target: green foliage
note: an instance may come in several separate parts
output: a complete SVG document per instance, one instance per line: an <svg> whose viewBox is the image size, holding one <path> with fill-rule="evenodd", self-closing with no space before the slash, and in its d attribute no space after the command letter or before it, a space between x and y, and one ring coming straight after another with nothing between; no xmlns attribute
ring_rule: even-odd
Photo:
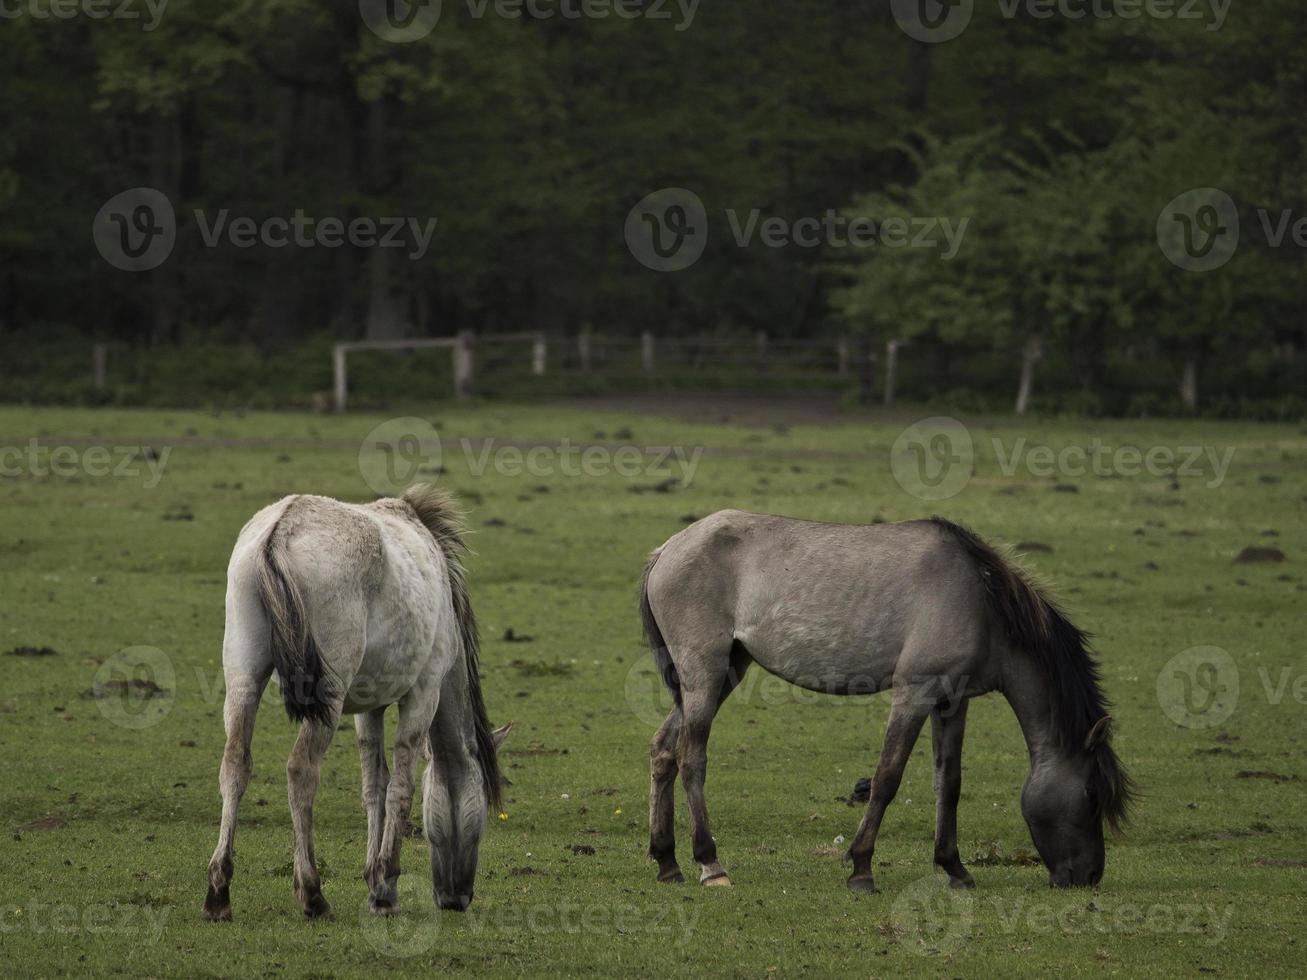
<svg viewBox="0 0 1307 980"><path fill-rule="evenodd" d="M610 336L768 333L779 338L856 333L1016 352L1032 341L1073 364L1074 382L1112 403L1107 365L1114 350L1202 365L1204 392L1218 366L1269 345L1303 347L1304 249L1259 241L1257 209L1307 214L1300 160L1307 151L1307 123L1294 97L1307 82L1292 0L1233 8L1220 26L1179 17L1036 17L1023 5L977 5L968 31L948 44L920 45L897 27L888 8L803 0L783 5L702 5L688 26L673 3L671 19L498 17L492 5L445 4L437 28L411 45L386 42L365 27L355 4L174 0L151 30L132 20L6 19L0 86L0 330L9 336L59 323L84 336L141 346L189 343L195 336L283 349L316 338L542 330L574 335L585 323ZM418 259L378 249L205 246L198 226L225 209L231 218L408 216L439 221L430 249ZM879 221L939 216L966 226L960 250L945 259L941 249L737 244L726 215L816 219L834 209ZM1238 204L1246 238L1230 264L1206 275L1177 270L1156 247L1157 214L1176 194L1202 185L1223 188ZM100 259L87 232L93 214L113 195L137 185L160 188L176 207L179 243L169 260L149 273L122 273ZM687 271L653 273L634 260L621 234L630 207L665 186L687 186L703 199L711 228L705 254ZM1168 398L1177 376L1154 376L1153 392Z"/></svg>

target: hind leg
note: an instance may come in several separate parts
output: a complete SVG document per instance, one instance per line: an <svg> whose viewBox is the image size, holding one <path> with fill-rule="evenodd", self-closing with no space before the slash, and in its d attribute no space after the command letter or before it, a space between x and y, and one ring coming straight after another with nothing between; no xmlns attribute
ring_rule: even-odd
<svg viewBox="0 0 1307 980"><path fill-rule="evenodd" d="M287 764L288 794L295 840L293 867L294 889L305 915L310 918L328 917L332 911L321 891L321 883L315 860L312 809L319 781L321 763L334 735L341 708L339 697L330 707L329 721L325 722L303 721Z"/></svg>
<svg viewBox="0 0 1307 980"><path fill-rule="evenodd" d="M920 692L915 687L896 687L879 764L872 780L868 805L848 854L853 864L853 872L848 881L849 888L856 891L876 892L871 865L875 842L885 810L896 794L907 762L921 730L934 702L924 703Z"/></svg>
<svg viewBox="0 0 1307 980"><path fill-rule="evenodd" d="M711 834L704 791L707 763L707 748L712 722L718 709L738 684L751 660L738 643L721 655L710 653L687 663L685 668L678 662L678 673L682 681L682 718L677 745L677 762L690 810L693 855L701 867L700 884L727 887L731 882L717 855L715 842Z"/></svg>
<svg viewBox="0 0 1307 980"><path fill-rule="evenodd" d="M270 665L261 675L233 674L228 676L224 709L226 740L220 770L220 789L223 801L218 843L208 867L209 885L203 908L203 916L211 921L227 921L231 919L229 888L233 870L234 837L239 806L252 772L251 744L259 702L271 672Z"/></svg>
<svg viewBox="0 0 1307 980"><path fill-rule="evenodd" d="M362 773L362 801L367 820L368 839L364 878L367 882L369 871L379 862L385 818L385 805L390 776L386 755L384 736L385 725L384 708L354 716Z"/></svg>
<svg viewBox="0 0 1307 980"><path fill-rule="evenodd" d="M208 888L203 907L203 917L211 921L228 921L231 917L229 888L233 872L234 837L239 806L252 772L251 744L259 703L272 671L271 656L266 644L267 622L250 589L235 587L228 591L223 651L225 692L224 711L225 743L220 769L220 790L223 802L218 842L208 867Z"/></svg>
<svg viewBox="0 0 1307 980"><path fill-rule="evenodd" d="M957 841L957 813L961 784L961 753L968 701L962 699L951 714L943 707L936 707L931 713L933 750L935 766L935 790L937 797L936 828L934 862L949 875L951 888L974 888L974 880L961 861Z"/></svg>
<svg viewBox="0 0 1307 980"><path fill-rule="evenodd" d="M680 883L685 881L675 858L674 801L675 780L677 775L676 748L681 722L681 708L675 705L652 740L651 749L650 841L648 856L659 863L658 881L666 883Z"/></svg>

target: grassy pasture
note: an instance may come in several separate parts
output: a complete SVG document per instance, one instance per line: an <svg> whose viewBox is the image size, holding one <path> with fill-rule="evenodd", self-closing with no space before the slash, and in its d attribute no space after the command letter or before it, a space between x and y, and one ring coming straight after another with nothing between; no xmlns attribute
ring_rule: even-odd
<svg viewBox="0 0 1307 980"><path fill-rule="evenodd" d="M444 451L416 463L465 497L475 535L470 579L484 639L483 668L492 719L517 723L502 756L512 785L483 847L476 901L466 914L433 911L424 841L405 843L401 917L383 924L364 915L364 829L353 727L339 731L326 760L316 808L317 850L334 922L305 922L292 896L284 762L294 734L273 694L265 699L254 744L255 773L241 811L231 925L203 924L198 913L217 826L224 570L233 539L253 511L289 492L314 492L356 501L372 498L358 446L386 416L242 415L173 411L0 409L0 815L0 962L12 975L375 976L380 973L792 975L1288 975L1301 971L1307 927L1307 667L1302 644L1307 434L1297 426L1181 422L968 420L976 471L955 496L934 503L904 492L891 465L891 446L911 416L761 426L576 407L487 406L420 411L437 427ZM1017 806L1026 755L1014 717L998 695L971 708L959 825L962 854L979 883L974 894L950 894L930 864L934 812L928 734L920 740L874 858L880 895L850 895L837 838L853 833L861 811L840 800L875 763L887 700L812 696L754 671L717 718L711 745L707 803L733 889L658 886L646 860L648 744L663 699L640 636L633 591L644 554L695 517L729 505L830 521L902 520L940 512L1026 554L1024 564L1052 586L1075 621L1094 632L1117 722L1117 746L1146 793L1130 834L1109 841L1107 876L1096 892L1050 892L1043 869L1026 864L1030 843ZM1093 469L1075 462L1094 439L1109 450L1171 448L1181 472L1137 472L1129 452ZM660 470L616 456L558 456L565 443L682 447ZM125 695L105 684L130 648L157 669ZM1245 546L1281 548L1287 562L1238 564ZM679 857L689 874L688 827L678 791ZM63 447L58 475L48 473L50 448ZM1188 446L1214 450L1188 468Z"/></svg>

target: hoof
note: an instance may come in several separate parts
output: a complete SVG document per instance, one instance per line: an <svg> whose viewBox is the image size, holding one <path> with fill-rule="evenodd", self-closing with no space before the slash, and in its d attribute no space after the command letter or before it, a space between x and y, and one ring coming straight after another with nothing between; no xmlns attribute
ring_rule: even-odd
<svg viewBox="0 0 1307 980"><path fill-rule="evenodd" d="M969 873L965 877L959 878L949 878L949 887L953 889L974 889L976 886L973 878Z"/></svg>
<svg viewBox="0 0 1307 980"><path fill-rule="evenodd" d="M437 903L440 909L457 911L461 912L466 910L470 906L473 896L470 894L459 894L455 895L437 895Z"/></svg>
<svg viewBox="0 0 1307 980"><path fill-rule="evenodd" d="M223 921L231 921L232 917L228 888L224 885L220 890L211 886L206 896L202 911L202 915L205 920L214 922Z"/></svg>
<svg viewBox="0 0 1307 980"><path fill-rule="evenodd" d="M384 917L397 915L399 911L398 903L385 900L377 900L369 899L369 910L371 914Z"/></svg>
<svg viewBox="0 0 1307 980"><path fill-rule="evenodd" d="M700 885L707 887L730 887L732 884L727 874L723 871L707 876L701 878Z"/></svg>
<svg viewBox="0 0 1307 980"><path fill-rule="evenodd" d="M854 875L849 878L847 882L848 887L851 891L863 893L876 893L879 891L874 882L873 876L869 875Z"/></svg>
<svg viewBox="0 0 1307 980"><path fill-rule="evenodd" d="M304 906L303 910L306 917L310 919L329 919L333 918L331 907L319 891L313 895Z"/></svg>
<svg viewBox="0 0 1307 980"><path fill-rule="evenodd" d="M667 872L660 873L657 879L658 883L671 884L679 884L684 883L686 879L681 871L676 867Z"/></svg>

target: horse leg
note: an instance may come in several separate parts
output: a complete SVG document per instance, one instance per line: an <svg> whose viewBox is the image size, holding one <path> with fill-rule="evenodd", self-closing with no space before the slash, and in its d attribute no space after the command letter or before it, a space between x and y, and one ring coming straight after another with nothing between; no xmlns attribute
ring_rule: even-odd
<svg viewBox="0 0 1307 980"><path fill-rule="evenodd" d="M678 772L675 749L681 722L681 708L675 705L652 740L651 748L650 842L648 855L659 863L658 881L666 883L680 883L685 881L675 858L674 801L675 780Z"/></svg>
<svg viewBox="0 0 1307 980"><path fill-rule="evenodd" d="M386 758L384 735L384 708L355 715L355 724L362 771L362 802L367 819L368 839L364 878L368 881L368 870L376 866L381 850L385 813L385 803L390 776Z"/></svg>
<svg viewBox="0 0 1307 980"><path fill-rule="evenodd" d="M211 921L229 921L231 917L229 888L233 870L232 856L239 805L252 771L251 743L258 706L271 672L270 662L255 673L249 674L233 670L227 672L224 711L226 739L220 770L220 789L223 801L218 843L208 867L209 885L203 908L203 917Z"/></svg>
<svg viewBox="0 0 1307 980"><path fill-rule="evenodd" d="M379 851L374 860L370 860L364 876L370 887L370 910L377 914L395 914L398 910L397 882L400 871L400 854L415 789L416 767L423 741L428 735L435 712L439 688L428 690L416 688L398 703L399 715L396 727L392 773L385 796L385 819Z"/></svg>
<svg viewBox="0 0 1307 980"><path fill-rule="evenodd" d="M312 807L319 782L321 763L334 735L341 708L339 699L332 707L328 723L303 720L287 763L288 794L295 839L293 875L295 893L306 916L312 918L330 916L330 906L322 895L320 878L314 856Z"/></svg>
<svg viewBox="0 0 1307 980"><path fill-rule="evenodd" d="M923 704L911 687L896 688L880 759L871 783L868 805L848 854L853 864L853 872L847 884L854 891L876 892L871 864L876 838L885 810L896 794L905 767L920 731L933 704Z"/></svg>
<svg viewBox="0 0 1307 980"><path fill-rule="evenodd" d="M934 781L937 800L934 862L949 874L950 886L956 888L974 888L974 879L961 862L957 842L957 813L961 784L961 752L969 701L962 700L956 703L956 709L950 713L940 706L931 711L932 739L935 770Z"/></svg>
<svg viewBox="0 0 1307 980"><path fill-rule="evenodd" d="M734 644L727 657L718 660L710 654L697 663L697 670L681 671L682 678L693 677L698 683L682 692L682 716L677 747L676 763L681 775L690 811L693 855L701 867L700 884L728 887L732 883L718 859L715 842L711 834L704 792L707 763L707 748L712 722L718 709L740 681L751 660L740 644Z"/></svg>

